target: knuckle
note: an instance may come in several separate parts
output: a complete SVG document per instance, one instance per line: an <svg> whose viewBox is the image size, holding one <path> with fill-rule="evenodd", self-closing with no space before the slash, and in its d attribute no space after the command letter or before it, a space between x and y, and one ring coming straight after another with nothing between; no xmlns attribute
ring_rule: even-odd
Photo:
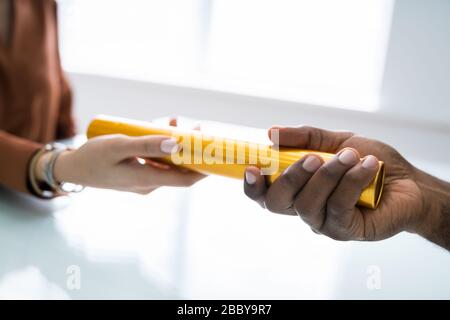
<svg viewBox="0 0 450 320"><path fill-rule="evenodd" d="M121 140L125 140L129 138L129 136L123 134L117 133L119 134L115 134L111 135L111 138L114 139Z"/></svg>
<svg viewBox="0 0 450 320"><path fill-rule="evenodd" d="M361 171L357 170L353 170L348 172L347 172L344 177L344 180L348 182L346 183L353 184L361 184L364 180L365 176L364 175Z"/></svg>
<svg viewBox="0 0 450 320"><path fill-rule="evenodd" d="M160 145L158 142L158 140L151 138L152 139L148 138L141 143L141 152L146 153L158 153L160 149Z"/></svg>
<svg viewBox="0 0 450 320"><path fill-rule="evenodd" d="M338 225L335 225L334 221L332 226L331 227L329 222L326 222L325 224L320 231L321 231L321 233L334 240L339 241L347 241L352 240L352 238L347 230Z"/></svg>
<svg viewBox="0 0 450 320"><path fill-rule="evenodd" d="M297 129L302 131L309 132L314 130L315 128L311 126L305 125L301 125L297 127Z"/></svg>
<svg viewBox="0 0 450 320"><path fill-rule="evenodd" d="M155 153L155 149L153 145L152 144L147 142L142 142L144 143L140 143L137 147L137 151L139 152L139 155L145 155L149 157L150 157L152 156L150 155Z"/></svg>
<svg viewBox="0 0 450 320"><path fill-rule="evenodd" d="M295 165L282 175L281 180L282 183L285 188L293 188L298 186L301 178L301 173L298 171L302 170L298 168L298 165Z"/></svg>
<svg viewBox="0 0 450 320"><path fill-rule="evenodd" d="M125 135L121 134L104 134L106 135L101 135L97 136L94 138L92 139L105 141L109 142L116 139L120 139L122 137L126 137Z"/></svg>
<svg viewBox="0 0 450 320"><path fill-rule="evenodd" d="M109 150L113 152L120 152L125 146L127 142L126 136L122 135L114 135L114 136L109 139L108 139L106 143Z"/></svg>
<svg viewBox="0 0 450 320"><path fill-rule="evenodd" d="M305 200L301 198L303 197L297 197L294 202L293 206L296 213L300 216L305 218L312 215L313 213L313 211L309 204L308 206L308 201L303 201Z"/></svg>
<svg viewBox="0 0 450 320"><path fill-rule="evenodd" d="M267 199L266 197L265 205L266 209L270 211L275 213L280 211L280 207L274 199L268 197Z"/></svg>
<svg viewBox="0 0 450 320"><path fill-rule="evenodd" d="M339 173L333 168L331 164L326 164L324 165L318 169L318 174L327 180L334 180L339 179Z"/></svg>
<svg viewBox="0 0 450 320"><path fill-rule="evenodd" d="M104 151L111 155L115 155L120 153L123 149L123 144L118 141L111 142L111 141L104 145Z"/></svg>
<svg viewBox="0 0 450 320"><path fill-rule="evenodd" d="M347 216L344 211L336 211L332 212L329 210L327 210L327 221L325 230L326 230L327 235L337 240L363 240L363 237L359 236L360 232L360 227L356 220L351 217Z"/></svg>
<svg viewBox="0 0 450 320"><path fill-rule="evenodd" d="M302 125L297 127L296 126L297 134L305 135L307 138L306 140L311 142L312 140L317 141L315 140L320 140L320 137L317 135L321 133L320 132L317 128L310 126L306 125Z"/></svg>
<svg viewBox="0 0 450 320"><path fill-rule="evenodd" d="M334 219L335 220L339 220L339 218L345 210L345 207L342 201L342 199L332 198L327 201L327 215Z"/></svg>
<svg viewBox="0 0 450 320"><path fill-rule="evenodd" d="M350 137L356 136L356 134L352 131L348 131L342 130L344 131L340 131L340 132L349 136Z"/></svg>
<svg viewBox="0 0 450 320"><path fill-rule="evenodd" d="M294 210L297 214L302 220L316 231L320 232L325 220L325 208L319 207L315 205L308 202L297 201L294 205Z"/></svg>
<svg viewBox="0 0 450 320"><path fill-rule="evenodd" d="M121 134L113 134L107 139L107 143L111 144L112 145L117 145L124 144L129 138L128 136Z"/></svg>

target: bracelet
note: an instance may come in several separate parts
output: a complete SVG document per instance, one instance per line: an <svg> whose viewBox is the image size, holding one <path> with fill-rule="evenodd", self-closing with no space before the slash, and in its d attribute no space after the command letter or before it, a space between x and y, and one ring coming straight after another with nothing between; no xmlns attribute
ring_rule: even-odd
<svg viewBox="0 0 450 320"><path fill-rule="evenodd" d="M28 178L33 192L38 196L42 198L48 199L52 198L56 196L55 191L54 193L48 185L46 186L42 186L42 183L39 183L36 178L35 173L36 166L39 158L46 153L50 151L45 147L44 147L34 154L30 162L28 169Z"/></svg>
<svg viewBox="0 0 450 320"><path fill-rule="evenodd" d="M59 183L57 183L54 177L54 169L55 163L60 154L67 150L68 150L68 148L54 144L53 147L54 148L51 152L50 158L44 165L44 172L45 182L54 190L55 190L62 191L57 189L59 189Z"/></svg>
<svg viewBox="0 0 450 320"><path fill-rule="evenodd" d="M50 149L51 155L49 160L45 163L44 168L44 173L45 181L53 190L59 194L76 193L81 192L84 188L84 186L66 182L60 181L56 181L54 174L54 169L57 158L65 151L72 149L63 144L58 143L54 143L46 146Z"/></svg>
<svg viewBox="0 0 450 320"><path fill-rule="evenodd" d="M32 159L29 168L29 180L34 192L38 195L44 198L52 198L56 196L79 192L83 190L84 186L55 180L54 175L54 168L57 158L65 151L70 150L66 145L57 143L45 145L42 149L38 151ZM51 158L44 163L44 170L43 174L44 176L45 188L41 187L35 177L35 170L38 160L46 153L51 153L50 157Z"/></svg>

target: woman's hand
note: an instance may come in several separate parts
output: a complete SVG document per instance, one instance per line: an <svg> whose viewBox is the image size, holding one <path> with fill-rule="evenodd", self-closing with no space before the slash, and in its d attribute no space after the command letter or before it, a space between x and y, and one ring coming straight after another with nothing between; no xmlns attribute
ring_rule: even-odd
<svg viewBox="0 0 450 320"><path fill-rule="evenodd" d="M57 158L54 169L54 176L56 180L87 186L133 192L141 194L147 194L161 186L189 186L201 179L204 175L158 162L158 158L165 157L174 152L178 152L180 147L174 139L164 136L154 136L132 137L121 135L109 135L90 139L78 149L64 152ZM37 175L39 180L39 172Z"/></svg>
<svg viewBox="0 0 450 320"><path fill-rule="evenodd" d="M448 218L449 185L416 169L391 147L383 143L346 132L334 132L308 127L297 128L272 128L279 130L279 145L326 152L337 153L336 157L325 164L318 156L310 154L290 166L270 187L266 187L265 179L255 167L248 168L245 175L244 189L248 196L273 212L300 216L314 231L338 240L378 240L388 238L402 231L409 231L418 233L443 246L450 246ZM384 161L386 174L383 195L376 210L355 206L362 191L372 180L378 168L378 159ZM445 218L448 226L442 224Z"/></svg>

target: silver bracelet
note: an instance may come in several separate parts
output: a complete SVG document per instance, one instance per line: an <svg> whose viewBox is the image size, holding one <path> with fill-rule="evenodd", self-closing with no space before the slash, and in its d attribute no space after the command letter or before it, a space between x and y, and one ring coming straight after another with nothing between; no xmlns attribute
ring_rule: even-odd
<svg viewBox="0 0 450 320"><path fill-rule="evenodd" d="M35 169L39 158L43 155L49 151L45 148L43 148L37 152L36 153L32 158L28 169L28 174L29 180L32 190L37 196L48 199L54 198L54 197L58 195L53 191L45 188L42 188L36 178L35 173Z"/></svg>
<svg viewBox="0 0 450 320"><path fill-rule="evenodd" d="M58 143L53 143L45 146L46 151L51 152L50 159L45 163L44 168L44 173L45 181L53 190L59 194L76 193L82 191L84 188L84 186L66 182L60 181L56 181L54 174L54 169L56 161L61 154L65 151L70 150L66 145Z"/></svg>

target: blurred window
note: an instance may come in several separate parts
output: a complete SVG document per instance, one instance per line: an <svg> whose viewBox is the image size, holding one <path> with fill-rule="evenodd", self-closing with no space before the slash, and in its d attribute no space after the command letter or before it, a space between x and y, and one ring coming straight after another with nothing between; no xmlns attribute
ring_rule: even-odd
<svg viewBox="0 0 450 320"><path fill-rule="evenodd" d="M181 85L309 103L371 111L377 110L391 19L393 0L180 0L59 0L60 40L63 64L66 70Z"/></svg>

